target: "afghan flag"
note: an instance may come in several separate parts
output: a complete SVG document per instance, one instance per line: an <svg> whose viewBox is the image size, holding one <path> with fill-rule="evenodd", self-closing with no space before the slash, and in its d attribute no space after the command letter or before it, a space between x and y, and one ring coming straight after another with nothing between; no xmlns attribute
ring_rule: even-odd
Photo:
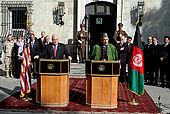
<svg viewBox="0 0 170 114"><path fill-rule="evenodd" d="M137 23L135 34L133 43L131 47L131 51L129 67L128 74L128 89L134 93L138 95L142 95L144 92L144 63L143 48L142 44L140 31L139 26Z"/></svg>

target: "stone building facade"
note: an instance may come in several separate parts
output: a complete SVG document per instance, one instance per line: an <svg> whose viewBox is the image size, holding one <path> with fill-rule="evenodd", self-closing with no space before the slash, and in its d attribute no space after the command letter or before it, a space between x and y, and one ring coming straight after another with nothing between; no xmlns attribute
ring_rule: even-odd
<svg viewBox="0 0 170 114"><path fill-rule="evenodd" d="M168 0L0 0L1 5L0 10L0 33L1 40L8 33L16 34L18 30L19 31L24 31L26 28L27 16L29 13L30 19L30 29L35 32L36 36L40 38L40 32L44 31L50 36L54 33L59 33L60 41L65 44L68 44L68 42L74 40L75 35L76 31L80 29L79 25L83 22L86 26L86 29L89 33L89 40L90 38L89 44L97 43L99 40L99 34L102 32L108 32L110 39L112 39L114 32L117 28L117 24L120 22L124 24L124 30L126 30L129 35L133 37L135 29L135 23L138 13L137 15L138 10L137 6L139 1L144 1L144 13L142 19L143 24L141 27L142 36L144 41L146 41L146 38L150 35L157 35L161 43L162 39L165 35L170 35L169 27L170 23L169 19L170 15L169 9L170 1ZM58 24L59 10L59 2L64 3L64 13L62 16L63 25ZM19 23L23 23L20 26Z"/></svg>

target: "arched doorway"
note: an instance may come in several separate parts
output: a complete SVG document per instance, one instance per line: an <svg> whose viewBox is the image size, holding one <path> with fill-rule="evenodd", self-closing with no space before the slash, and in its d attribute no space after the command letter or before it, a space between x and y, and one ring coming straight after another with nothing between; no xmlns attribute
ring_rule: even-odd
<svg viewBox="0 0 170 114"><path fill-rule="evenodd" d="M88 26L89 38L89 52L88 56L90 57L90 55L92 48L95 44L100 43L100 37L101 33L107 33L110 39L111 44L113 42L113 38L114 32L116 29L116 17L117 7L116 3L105 2L103 1L99 1L97 2L93 2L86 5L85 8L86 15L88 18L87 22L86 22Z"/></svg>

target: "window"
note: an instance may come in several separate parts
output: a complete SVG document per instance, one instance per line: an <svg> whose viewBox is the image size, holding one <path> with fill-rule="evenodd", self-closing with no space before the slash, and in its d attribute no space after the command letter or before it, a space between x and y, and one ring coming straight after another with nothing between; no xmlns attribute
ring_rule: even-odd
<svg viewBox="0 0 170 114"><path fill-rule="evenodd" d="M27 17L26 12L26 8L17 8L15 9L11 9L12 15L12 29L26 29L26 19Z"/></svg>
<svg viewBox="0 0 170 114"><path fill-rule="evenodd" d="M85 12L86 10L86 15L95 14L101 14L99 15L103 14L106 15L110 15L114 14L114 16L116 11L117 13L116 9L117 10L115 1L114 3L112 3L102 1L98 1L96 2L92 2L86 5L86 9Z"/></svg>
<svg viewBox="0 0 170 114"><path fill-rule="evenodd" d="M2 11L2 15L1 20L2 18L2 25L1 23L2 29L1 35L2 34L3 34L3 38L5 38L5 36L9 33L13 34L13 36L17 36L19 34L23 36L24 36L26 28L27 18L27 13L28 11L32 11L32 6L33 6L32 2L34 1L2 1L1 6ZM31 24L31 19L30 22Z"/></svg>

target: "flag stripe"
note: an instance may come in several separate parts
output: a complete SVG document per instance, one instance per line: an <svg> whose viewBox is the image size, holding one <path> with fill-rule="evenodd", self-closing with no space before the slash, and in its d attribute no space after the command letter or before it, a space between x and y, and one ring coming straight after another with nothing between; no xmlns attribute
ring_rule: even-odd
<svg viewBox="0 0 170 114"><path fill-rule="evenodd" d="M30 55L30 51L29 47L24 46L23 55L23 57L21 67L20 79L21 91L21 97L23 97L28 93L29 93L31 89L30 84L30 76L31 78L30 73L31 75L29 68L30 70L31 59Z"/></svg>
<svg viewBox="0 0 170 114"><path fill-rule="evenodd" d="M142 74L144 74L144 66L143 68L144 64L144 56L141 56L141 59L139 56L136 61L139 62L140 62L141 65L140 66L136 66L134 63L135 60L134 59L135 55L143 55L143 51L139 48L134 45L131 46L132 53L131 51L130 66L129 64L130 68L132 68L137 71L141 73Z"/></svg>
<svg viewBox="0 0 170 114"><path fill-rule="evenodd" d="M140 30L138 24L136 25L136 29L133 43L131 49L131 53L129 66L128 75L128 89L132 91L134 93L138 95L142 95L144 92L144 61L143 50L142 50L143 48L141 38Z"/></svg>
<svg viewBox="0 0 170 114"><path fill-rule="evenodd" d="M134 93L138 95L142 95L144 92L144 75L135 70L130 68L128 71L128 73L132 74L130 76L129 74L128 83L129 81L128 85L128 89L129 89Z"/></svg>

